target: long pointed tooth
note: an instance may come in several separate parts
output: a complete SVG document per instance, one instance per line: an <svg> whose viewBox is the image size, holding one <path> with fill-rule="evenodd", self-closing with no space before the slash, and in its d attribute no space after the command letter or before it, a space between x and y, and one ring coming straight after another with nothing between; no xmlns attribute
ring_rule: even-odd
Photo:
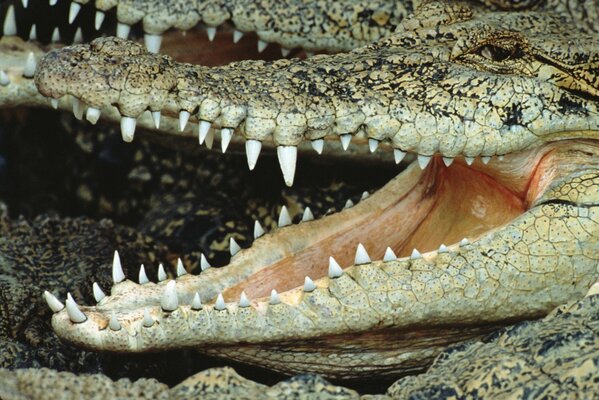
<svg viewBox="0 0 599 400"><path fill-rule="evenodd" d="M116 32L116 36L123 39L127 39L129 35L131 27L131 26L124 23L118 22Z"/></svg>
<svg viewBox="0 0 599 400"><path fill-rule="evenodd" d="M177 272L177 277L183 276L183 275L187 274L187 272L183 264L181 259L179 258L177 262L177 267L176 274Z"/></svg>
<svg viewBox="0 0 599 400"><path fill-rule="evenodd" d="M221 147L223 155L226 151L230 143L233 133L233 129L231 128L222 128L221 131Z"/></svg>
<svg viewBox="0 0 599 400"><path fill-rule="evenodd" d="M162 35L158 34L159 35L145 33L144 36L144 40L145 46L148 51L148 52L156 54L159 53L161 45L162 39Z"/></svg>
<svg viewBox="0 0 599 400"><path fill-rule="evenodd" d="M396 164L398 164L403 160L407 153L403 151L398 149L394 149L394 157Z"/></svg>
<svg viewBox="0 0 599 400"><path fill-rule="evenodd" d="M311 292L315 290L316 288L316 286L313 281L310 277L306 276L305 279L303 288L304 292Z"/></svg>
<svg viewBox="0 0 599 400"><path fill-rule="evenodd" d="M75 302L75 301L71 294L69 293L71 292L67 293L67 300L69 300L73 302Z"/></svg>
<svg viewBox="0 0 599 400"><path fill-rule="evenodd" d="M305 208L302 218L302 222L305 222L314 220L314 216L310 208L308 207Z"/></svg>
<svg viewBox="0 0 599 400"><path fill-rule="evenodd" d="M161 117L161 112L159 111L152 111L151 114L154 124L156 129L159 129L160 125Z"/></svg>
<svg viewBox="0 0 599 400"><path fill-rule="evenodd" d="M340 277L343 273L342 269L333 257L331 257L333 256L329 257L329 265L328 272L329 278L333 278L332 279Z"/></svg>
<svg viewBox="0 0 599 400"><path fill-rule="evenodd" d="M129 143L133 141L136 125L136 120L135 118L123 116L120 122L122 137L123 141Z"/></svg>
<svg viewBox="0 0 599 400"><path fill-rule="evenodd" d="M291 51L290 49L283 47L281 47L281 51L282 57L286 58L290 53Z"/></svg>
<svg viewBox="0 0 599 400"><path fill-rule="evenodd" d="M354 264L357 265L370 263L372 261L371 260L366 250L362 244L360 242L357 247Z"/></svg>
<svg viewBox="0 0 599 400"><path fill-rule="evenodd" d="M280 298L276 290L274 288L271 292L271 294L269 304L274 305L280 304L281 302Z"/></svg>
<svg viewBox="0 0 599 400"><path fill-rule="evenodd" d="M211 265L207 260L204 254L202 253L201 252L200 263L201 271L205 271L207 269L211 267Z"/></svg>
<svg viewBox="0 0 599 400"><path fill-rule="evenodd" d="M280 212L278 220L278 224L279 228L289 225L292 223L291 218L286 207L286 206L283 205Z"/></svg>
<svg viewBox="0 0 599 400"><path fill-rule="evenodd" d="M151 316L148 310L149 309L144 309L144 314L143 321L142 323L144 327L148 328L154 325L154 320Z"/></svg>
<svg viewBox="0 0 599 400"><path fill-rule="evenodd" d="M233 237L231 237L230 240L230 252L231 256L235 256L241 249L240 247Z"/></svg>
<svg viewBox="0 0 599 400"><path fill-rule="evenodd" d="M239 306L243 308L248 307L250 306L250 302L247 296L243 290L240 296L239 305Z"/></svg>
<svg viewBox="0 0 599 400"><path fill-rule="evenodd" d="M26 60L23 72L23 76L27 78L32 78L34 75L36 69L37 63L34 55L33 52L29 52L29 53Z"/></svg>
<svg viewBox="0 0 599 400"><path fill-rule="evenodd" d="M56 5L58 1L59 0L49 0L49 5L52 6Z"/></svg>
<svg viewBox="0 0 599 400"><path fill-rule="evenodd" d="M244 34L243 32L236 30L234 30L233 35L233 43L238 43L242 38Z"/></svg>
<svg viewBox="0 0 599 400"><path fill-rule="evenodd" d="M44 297L47 303L51 310L55 313L61 311L64 307L64 305L51 293L47 291L44 291Z"/></svg>
<svg viewBox="0 0 599 400"><path fill-rule="evenodd" d="M257 162L262 146L262 142L257 140L250 139L246 141L245 146L247 159L249 170L253 170Z"/></svg>
<svg viewBox="0 0 599 400"><path fill-rule="evenodd" d="M369 138L368 143L370 152L373 153L377 150L379 144L379 140L371 138Z"/></svg>
<svg viewBox="0 0 599 400"><path fill-rule="evenodd" d="M140 266L139 275L139 284L142 285L150 282L145 271L145 268L143 264Z"/></svg>
<svg viewBox="0 0 599 400"><path fill-rule="evenodd" d="M214 41L216 34L216 27L207 27L206 30L207 35L210 42Z"/></svg>
<svg viewBox="0 0 599 400"><path fill-rule="evenodd" d="M75 301L72 299L67 298L66 302L66 309L70 320L74 323L80 323L84 322L88 319L85 315L79 308Z"/></svg>
<svg viewBox="0 0 599 400"><path fill-rule="evenodd" d="M396 255L393 250L389 247L387 247L383 259L383 261L393 261L397 259Z"/></svg>
<svg viewBox="0 0 599 400"><path fill-rule="evenodd" d="M347 150L352 138L352 135L350 134L343 134L339 136L342 146L343 150Z"/></svg>
<svg viewBox="0 0 599 400"><path fill-rule="evenodd" d="M113 312L109 320L109 328L114 331L119 331L122 327L117 318L115 313Z"/></svg>
<svg viewBox="0 0 599 400"><path fill-rule="evenodd" d="M432 158L432 156L428 156L419 154L417 158L418 159L418 163L421 169L425 169L428 165L430 162Z"/></svg>
<svg viewBox="0 0 599 400"><path fill-rule="evenodd" d="M446 167L448 167L453 163L454 159L455 158L449 157L442 157L443 163L444 163Z"/></svg>
<svg viewBox="0 0 599 400"><path fill-rule="evenodd" d="M83 35L81 27L78 27L75 32L73 39L73 43L82 43L83 41Z"/></svg>
<svg viewBox="0 0 599 400"><path fill-rule="evenodd" d="M83 119L84 103L76 97L72 97L72 105L73 113L76 119L81 120Z"/></svg>
<svg viewBox="0 0 599 400"><path fill-rule="evenodd" d="M14 10L14 6L12 4L8 6L3 25L3 36L15 36L17 33L17 28L15 14Z"/></svg>
<svg viewBox="0 0 599 400"><path fill-rule="evenodd" d="M51 98L50 101L51 106L55 109L58 109L59 101L59 99L57 99Z"/></svg>
<svg viewBox="0 0 599 400"><path fill-rule="evenodd" d="M97 283L98 282L94 282L92 286L94 298L95 298L96 302L99 302L107 296L105 294Z"/></svg>
<svg viewBox="0 0 599 400"><path fill-rule="evenodd" d="M112 273L113 282L116 284L121 282L125 279L125 275L122 268L121 261L117 250L116 252L115 250L113 258Z"/></svg>
<svg viewBox="0 0 599 400"><path fill-rule="evenodd" d="M197 292L196 292L192 301L191 305L191 309L195 310L199 310L202 309L202 304L199 293Z"/></svg>
<svg viewBox="0 0 599 400"><path fill-rule="evenodd" d="M54 43L59 43L61 40L60 32L58 27L55 27L51 35L51 42Z"/></svg>
<svg viewBox="0 0 599 400"><path fill-rule="evenodd" d="M93 125L95 125L99 119L102 112L98 109L93 107L89 107L86 111L86 119Z"/></svg>
<svg viewBox="0 0 599 400"><path fill-rule="evenodd" d="M470 157L464 156L464 158L465 160L468 165L472 165L473 161L474 163L475 157Z"/></svg>
<svg viewBox="0 0 599 400"><path fill-rule="evenodd" d="M311 141L312 148L316 151L319 155L322 154L324 146L324 139L316 139Z"/></svg>
<svg viewBox="0 0 599 400"><path fill-rule="evenodd" d="M179 114L179 128L181 132L183 132L186 126L190 116L190 114L188 111L182 110L181 110Z"/></svg>
<svg viewBox="0 0 599 400"><path fill-rule="evenodd" d="M469 241L467 238L463 238L460 242L459 245L461 246L465 246L471 243Z"/></svg>
<svg viewBox="0 0 599 400"><path fill-rule="evenodd" d="M199 144L202 145L204 141L205 141L211 126L211 123L207 121L203 120L201 120L198 126L199 126L199 131L198 136L199 140Z"/></svg>
<svg viewBox="0 0 599 400"><path fill-rule="evenodd" d="M256 220L254 226L254 239L257 239L263 235L264 235L265 232L259 221Z"/></svg>
<svg viewBox="0 0 599 400"><path fill-rule="evenodd" d="M414 248L411 254L410 258L413 259L418 259L422 258L422 256L420 252L416 249Z"/></svg>
<svg viewBox="0 0 599 400"><path fill-rule="evenodd" d="M178 297L176 289L176 281L171 279L166 285L163 295L161 299L161 308L165 311L173 311L177 309L179 304L178 301Z"/></svg>
<svg viewBox="0 0 599 400"><path fill-rule="evenodd" d="M214 306L214 309L218 311L221 311L226 309L226 304L222 295L222 293L219 293L217 297L217 299Z"/></svg>
<svg viewBox="0 0 599 400"><path fill-rule="evenodd" d="M264 41L260 39L259 39L257 44L257 48L259 53L263 52L265 50L269 43Z"/></svg>
<svg viewBox="0 0 599 400"><path fill-rule="evenodd" d="M69 12L68 20L69 24L72 24L77 16L81 8L81 4L80 4L76 2L72 1L70 5Z"/></svg>
<svg viewBox="0 0 599 400"><path fill-rule="evenodd" d="M32 24L31 29L30 27L29 38L30 41L34 41L37 40L37 29L35 24Z"/></svg>
<svg viewBox="0 0 599 400"><path fill-rule="evenodd" d="M215 131L213 129L208 132L208 133L205 140L206 147L211 150L212 149L215 135Z"/></svg>
<svg viewBox="0 0 599 400"><path fill-rule="evenodd" d="M293 146L277 146L277 153L280 166L283 174L284 180L287 186L291 187L293 184L296 167L297 155L297 147Z"/></svg>
<svg viewBox="0 0 599 400"><path fill-rule="evenodd" d="M10 84L10 80L7 74L2 70L0 70L0 86L6 86ZM51 99L51 101L53 100L55 99Z"/></svg>
<svg viewBox="0 0 599 400"><path fill-rule="evenodd" d="M164 267L162 263L160 264L159 264L157 277L159 282L165 281L167 279L167 275L164 269Z"/></svg>
<svg viewBox="0 0 599 400"><path fill-rule="evenodd" d="M100 30L100 29L105 18L105 14L104 12L100 10L96 10L95 16L94 27L95 25L95 30Z"/></svg>
<svg viewBox="0 0 599 400"><path fill-rule="evenodd" d="M481 161L486 165L490 162L491 158L490 156L481 156Z"/></svg>
<svg viewBox="0 0 599 400"><path fill-rule="evenodd" d="M28 0L22 0L22 2L23 8L27 8L28 6Z"/></svg>

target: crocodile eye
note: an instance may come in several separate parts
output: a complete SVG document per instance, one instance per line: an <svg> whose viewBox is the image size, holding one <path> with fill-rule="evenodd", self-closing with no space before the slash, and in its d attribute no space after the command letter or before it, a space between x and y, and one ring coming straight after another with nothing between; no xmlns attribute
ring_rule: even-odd
<svg viewBox="0 0 599 400"><path fill-rule="evenodd" d="M480 47L476 53L477 54L491 61L499 62L516 59L522 57L524 53L521 48L517 47L505 48L492 45L486 45L481 47Z"/></svg>

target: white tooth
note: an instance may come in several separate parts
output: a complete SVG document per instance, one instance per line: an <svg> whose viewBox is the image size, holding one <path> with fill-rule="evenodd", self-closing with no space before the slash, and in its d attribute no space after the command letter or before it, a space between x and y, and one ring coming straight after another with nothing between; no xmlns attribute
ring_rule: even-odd
<svg viewBox="0 0 599 400"><path fill-rule="evenodd" d="M159 53L161 45L162 39L162 35L159 34L157 35L145 33L144 36L144 40L145 46L148 51L148 52L156 54Z"/></svg>
<svg viewBox="0 0 599 400"><path fill-rule="evenodd" d="M10 80L7 74L2 70L0 70L0 86L6 86L10 84ZM50 101L54 100L55 99L51 99Z"/></svg>
<svg viewBox="0 0 599 400"><path fill-rule="evenodd" d="M371 194L367 191L364 191L361 196L361 200L363 200L367 199L370 195Z"/></svg>
<svg viewBox="0 0 599 400"><path fill-rule="evenodd" d="M222 295L222 293L219 293L217 297L217 299L215 303L214 309L218 311L222 311L222 310L226 309L226 304Z"/></svg>
<svg viewBox="0 0 599 400"><path fill-rule="evenodd" d="M342 269L333 257L329 257L329 261L328 274L329 278L336 278L340 277L343 273Z"/></svg>
<svg viewBox="0 0 599 400"><path fill-rule="evenodd" d="M446 245L442 244L441 244L438 250L438 253L447 253L449 250Z"/></svg>
<svg viewBox="0 0 599 400"><path fill-rule="evenodd" d="M324 139L318 139L310 141L313 148L319 155L323 153L322 152L324 147Z"/></svg>
<svg viewBox="0 0 599 400"><path fill-rule="evenodd" d="M64 307L64 306L54 295L47 291L44 291L44 297L47 303L51 310L55 313L61 311Z"/></svg>
<svg viewBox="0 0 599 400"><path fill-rule="evenodd" d="M419 165L421 169L425 169L430 162L432 158L432 156L428 156L422 155L419 154L417 158L418 162Z"/></svg>
<svg viewBox="0 0 599 400"><path fill-rule="evenodd" d="M213 41L216 35L216 27L207 27L206 29L207 35L209 39L209 41Z"/></svg>
<svg viewBox="0 0 599 400"><path fill-rule="evenodd" d="M162 263L159 264L159 265L157 277L159 282L165 281L167 279L167 275L164 269L164 267Z"/></svg>
<svg viewBox="0 0 599 400"><path fill-rule="evenodd" d="M203 253L201 253L200 262L201 271L204 271L212 266L210 264L207 260Z"/></svg>
<svg viewBox="0 0 599 400"><path fill-rule="evenodd" d="M485 165L488 164L491 159L491 157L489 156L483 156L482 155L481 160Z"/></svg>
<svg viewBox="0 0 599 400"><path fill-rule="evenodd" d="M140 266L139 275L139 284L142 285L150 282L145 271L145 268L143 264Z"/></svg>
<svg viewBox="0 0 599 400"><path fill-rule="evenodd" d="M56 5L58 1L59 0L49 0L49 5L52 6Z"/></svg>
<svg viewBox="0 0 599 400"><path fill-rule="evenodd" d="M231 237L230 240L230 252L231 256L235 256L241 249L240 247L233 237Z"/></svg>
<svg viewBox="0 0 599 400"><path fill-rule="evenodd" d="M465 246L469 244L470 243L468 239L467 238L463 238L460 242L460 246Z"/></svg>
<svg viewBox="0 0 599 400"><path fill-rule="evenodd" d="M316 286L313 281L310 277L306 276L305 279L303 288L304 292L311 292L315 290L316 288Z"/></svg>
<svg viewBox="0 0 599 400"><path fill-rule="evenodd" d="M422 256L420 252L416 249L414 248L410 257L412 259L418 259L422 258Z"/></svg>
<svg viewBox="0 0 599 400"><path fill-rule="evenodd" d="M498 158L498 160L503 161L504 159L504 155L499 155Z"/></svg>
<svg viewBox="0 0 599 400"><path fill-rule="evenodd" d="M297 154L297 147L293 146L277 146L277 153L280 166L283 174L284 180L287 186L291 187L293 184L296 166Z"/></svg>
<svg viewBox="0 0 599 400"><path fill-rule="evenodd" d="M79 43L83 42L83 36L81 27L78 27L76 31L73 39L73 43Z"/></svg>
<svg viewBox="0 0 599 400"><path fill-rule="evenodd" d="M257 239L263 235L264 235L265 232L259 221L256 220L254 226L254 239Z"/></svg>
<svg viewBox="0 0 599 400"><path fill-rule="evenodd" d="M123 39L127 39L129 35L131 27L128 24L117 22L116 36Z"/></svg>
<svg viewBox="0 0 599 400"><path fill-rule="evenodd" d="M211 123L207 121L201 120L198 126L199 126L199 133L198 138L199 136L199 144L202 145L206 138L210 129L211 125Z"/></svg>
<svg viewBox="0 0 599 400"><path fill-rule="evenodd" d="M113 311L109 320L109 328L114 331L119 331L122 327L118 320L117 319L116 315Z"/></svg>
<svg viewBox="0 0 599 400"><path fill-rule="evenodd" d="M362 244L360 242L357 247L354 264L357 265L370 263L372 261L371 260L366 250Z"/></svg>
<svg viewBox="0 0 599 400"><path fill-rule="evenodd" d="M160 125L161 116L161 112L159 111L152 111L151 113L154 124L156 129L159 129Z"/></svg>
<svg viewBox="0 0 599 400"><path fill-rule="evenodd" d="M178 303L178 297L176 289L176 281L171 279L166 285L161 301L161 308L165 311L173 311L177 309L179 304Z"/></svg>
<svg viewBox="0 0 599 400"><path fill-rule="evenodd" d="M257 45L258 52L260 53L264 51L268 45L268 42L262 41L264 40L259 39Z"/></svg>
<svg viewBox="0 0 599 400"><path fill-rule="evenodd" d="M84 103L76 97L72 97L72 105L73 113L76 119L81 120L83 119Z"/></svg>
<svg viewBox="0 0 599 400"><path fill-rule="evenodd" d="M281 301L277 292L274 288L271 292L271 294L269 304L274 305L280 304L281 302Z"/></svg>
<svg viewBox="0 0 599 400"><path fill-rule="evenodd" d="M281 47L281 51L282 57L286 57L290 54L291 50L283 47Z"/></svg>
<svg viewBox="0 0 599 400"><path fill-rule="evenodd" d="M28 6L28 0L22 0L22 2L23 8L27 8Z"/></svg>
<svg viewBox="0 0 599 400"><path fill-rule="evenodd" d="M305 222L314 220L314 216L310 208L308 207L305 208L302 218L302 222Z"/></svg>
<svg viewBox="0 0 599 400"><path fill-rule="evenodd" d="M599 294L599 282L595 282L589 289L585 295L585 297L588 297L593 296Z"/></svg>
<svg viewBox="0 0 599 400"><path fill-rule="evenodd" d="M280 212L278 220L278 224L279 228L289 225L292 223L291 218L286 207L286 206L283 205Z"/></svg>
<svg viewBox="0 0 599 400"><path fill-rule="evenodd" d="M78 306L75 301L71 298L67 298L66 303L66 307L67 313L70 319L73 323L81 323L87 320L87 318L83 312L78 308Z"/></svg>
<svg viewBox="0 0 599 400"><path fill-rule="evenodd" d="M86 118L91 124L95 125L99 119L102 112L98 109L93 107L89 107L86 111Z"/></svg>
<svg viewBox="0 0 599 400"><path fill-rule="evenodd" d="M98 30L100 29L105 18L105 14L103 11L97 10L96 9L95 18L95 23L94 25L96 30Z"/></svg>
<svg viewBox="0 0 599 400"><path fill-rule="evenodd" d="M345 204L344 207L344 209L347 209L353 207L354 205L353 201L350 199L348 199Z"/></svg>
<svg viewBox="0 0 599 400"><path fill-rule="evenodd" d="M446 167L448 167L453 163L454 159L455 158L449 157L442 157L443 163L444 163Z"/></svg>
<svg viewBox="0 0 599 400"><path fill-rule="evenodd" d="M55 109L57 109L59 104L59 99L57 99L51 98L50 100L51 106Z"/></svg>
<svg viewBox="0 0 599 400"><path fill-rule="evenodd" d="M183 264L181 259L179 258L177 262L177 267L176 274L177 272L177 277L183 276L183 275L187 274L187 272Z"/></svg>
<svg viewBox="0 0 599 400"><path fill-rule="evenodd" d="M403 151L398 149L394 149L394 157L396 164L399 164L404 158L407 153Z"/></svg>
<svg viewBox="0 0 599 400"><path fill-rule="evenodd" d="M142 323L144 327L148 328L154 325L154 321L149 312L148 309L144 309L144 314L143 321Z"/></svg>
<svg viewBox="0 0 599 400"><path fill-rule="evenodd" d="M99 302L107 296L105 294L99 286L95 281L92 286L94 298L95 298L96 302Z"/></svg>
<svg viewBox="0 0 599 400"><path fill-rule="evenodd" d="M184 110L181 110L179 114L179 128L181 132L183 132L186 126L190 116L190 113Z"/></svg>
<svg viewBox="0 0 599 400"><path fill-rule="evenodd" d="M36 68L37 65L35 57L33 53L34 52L29 52L29 53L26 60L23 72L23 76L27 78L32 78L34 75Z"/></svg>
<svg viewBox="0 0 599 400"><path fill-rule="evenodd" d="M244 291L243 290L240 296L239 305L239 306L243 308L248 307L250 306L250 302Z"/></svg>
<svg viewBox="0 0 599 400"><path fill-rule="evenodd" d="M397 259L396 255L393 250L389 247L387 247L383 259L383 261L393 261Z"/></svg>
<svg viewBox="0 0 599 400"><path fill-rule="evenodd" d="M347 150L352 138L352 135L350 134L343 134L339 136L342 146L343 150Z"/></svg>
<svg viewBox="0 0 599 400"><path fill-rule="evenodd" d="M57 26L52 32L51 38L51 42L54 43L58 43L61 41L59 28Z"/></svg>
<svg viewBox="0 0 599 400"><path fill-rule="evenodd" d="M9 4L5 17L3 27L3 36L15 36L17 33L16 18L15 20L14 6Z"/></svg>
<svg viewBox="0 0 599 400"><path fill-rule="evenodd" d="M472 162L473 164L475 158L474 157L470 157L464 156L464 158L466 162L468 165L472 165Z"/></svg>
<svg viewBox="0 0 599 400"><path fill-rule="evenodd" d="M115 251L114 254L113 258L112 273L113 282L116 284L121 282L125 279L125 275L122 268L121 262L118 251Z"/></svg>
<svg viewBox="0 0 599 400"><path fill-rule="evenodd" d="M245 147L247 159L249 170L253 170L257 162L262 146L262 142L257 140L250 139L246 141Z"/></svg>
<svg viewBox="0 0 599 400"><path fill-rule="evenodd" d="M370 152L373 153L377 150L379 144L379 140L369 138L368 142L369 146Z"/></svg>
<svg viewBox="0 0 599 400"><path fill-rule="evenodd" d="M37 39L37 33L36 26L37 25L33 24L30 29L29 36L29 40L32 41L38 40Z"/></svg>
<svg viewBox="0 0 599 400"><path fill-rule="evenodd" d="M123 141L128 143L133 141L134 136L136 124L136 120L135 118L123 116L120 121L122 137Z"/></svg>
<svg viewBox="0 0 599 400"><path fill-rule="evenodd" d="M75 302L74 299L70 293L67 293L67 300L69 300L73 302Z"/></svg>
<svg viewBox="0 0 599 400"><path fill-rule="evenodd" d="M73 1L70 5L69 14L68 18L69 24L72 24L75 19L77 16L81 8L81 4L77 3Z"/></svg>
<svg viewBox="0 0 599 400"><path fill-rule="evenodd" d="M205 140L206 146L207 148L211 150L212 149L215 135L215 130L213 129L208 132L208 133Z"/></svg>
<svg viewBox="0 0 599 400"><path fill-rule="evenodd" d="M233 129L231 128L222 128L221 131L221 147L223 155L226 151L228 147L232 137L233 133Z"/></svg>
<svg viewBox="0 0 599 400"><path fill-rule="evenodd" d="M191 309L195 310L199 310L202 309L202 305L200 297L198 292L196 292L192 301L191 305Z"/></svg>
<svg viewBox="0 0 599 400"><path fill-rule="evenodd" d="M243 32L236 30L234 30L233 35L233 43L237 43L240 41L244 34Z"/></svg>

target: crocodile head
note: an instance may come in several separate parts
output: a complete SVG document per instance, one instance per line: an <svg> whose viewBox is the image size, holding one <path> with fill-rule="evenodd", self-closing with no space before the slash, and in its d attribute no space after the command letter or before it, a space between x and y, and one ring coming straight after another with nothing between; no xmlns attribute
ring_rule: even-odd
<svg viewBox="0 0 599 400"><path fill-rule="evenodd" d="M204 259L200 275L192 276L179 264L177 279L149 282L143 270L133 281L125 278L116 253L112 270L114 284L108 296L95 287L97 306L78 306L72 298L64 305L49 293L45 295L54 313L52 324L59 337L95 351L142 352L184 347L289 372L309 371L342 378L407 372L421 368L447 344L481 335L515 320L541 316L557 305L584 293L599 276L599 178L597 166L599 126L596 33L567 13L543 10L515 12L491 11L474 4L427 3L398 24L394 33L350 52L299 59L236 62L217 68L180 63L124 39L106 38L49 52L38 64L35 82L41 94L56 100L73 95L77 112L95 122L101 114L119 117L124 140L132 141L138 118L173 127L173 138L195 129L201 142L210 141L218 131L224 152L232 137L244 139L250 170L256 163L263 143L274 143L286 184L293 184L298 145L309 142L319 153L324 143L332 143L329 155L349 147L391 154L406 167L388 184L353 207L316 219L307 211L294 222L283 209L277 229L266 234L257 222L254 243L245 250L231 242L232 261L224 268L210 268Z"/></svg>

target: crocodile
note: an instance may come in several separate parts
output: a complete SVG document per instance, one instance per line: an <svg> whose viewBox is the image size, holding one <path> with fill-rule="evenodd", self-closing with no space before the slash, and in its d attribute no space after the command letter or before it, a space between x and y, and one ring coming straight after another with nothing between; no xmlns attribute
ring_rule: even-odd
<svg viewBox="0 0 599 400"><path fill-rule="evenodd" d="M114 284L108 296L95 284L96 306L80 306L70 297L64 304L47 291L44 295L54 313L52 324L60 338L91 350L121 352L151 352L183 347L291 373L310 372L343 379L413 373L422 369L449 344L480 337L516 321L544 316L554 307L582 296L598 278L597 135L597 11L595 2L440 2L356 5L358 22L340 25L339 36L331 35L331 25L310 23L314 10L335 14L340 10L323 2L308 10L284 3L283 8L307 28L287 32L263 15L269 7L223 4L192 12L175 1L171 9L135 1L118 3L118 36L127 36L128 25L143 19L146 47L122 38L103 38L53 51L43 56L32 48L24 68L8 78L13 92L0 96L1 103L47 104L34 87L54 105L66 107L72 95L75 115L95 123L102 117L119 121L124 141L133 141L137 124L160 127L174 135L195 134L210 147L218 129L222 151L244 139L249 168L254 169L263 144L275 148L286 185L293 185L298 149L306 142L320 154L326 145L341 155L350 146L363 156L366 151L389 154L406 168L379 190L343 211L315 219L309 209L293 223L286 209L282 209L277 229L267 233L256 221L253 246L244 250L232 239L230 264L222 268L211 268L203 258L201 274L192 277L179 262L176 278L150 282L142 268L137 283L125 278L116 252L112 272ZM158 53L160 33L172 26L186 29L200 18L210 27L229 19L235 24L234 39L243 30L256 30L262 39L279 42L285 48L296 46L339 53L273 61L244 61L213 67L181 63ZM115 4L98 2L97 8L104 11Z"/></svg>

